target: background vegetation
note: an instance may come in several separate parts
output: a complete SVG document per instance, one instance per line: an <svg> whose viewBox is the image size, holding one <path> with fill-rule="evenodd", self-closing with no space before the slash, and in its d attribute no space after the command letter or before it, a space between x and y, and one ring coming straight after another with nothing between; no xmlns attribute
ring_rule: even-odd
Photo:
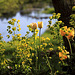
<svg viewBox="0 0 75 75"><path fill-rule="evenodd" d="M50 0L0 0L0 16L8 14L12 14L10 13L14 14L18 11L23 10L29 8L40 8L41 6L41 8L45 6L46 5L52 4L52 1Z"/></svg>

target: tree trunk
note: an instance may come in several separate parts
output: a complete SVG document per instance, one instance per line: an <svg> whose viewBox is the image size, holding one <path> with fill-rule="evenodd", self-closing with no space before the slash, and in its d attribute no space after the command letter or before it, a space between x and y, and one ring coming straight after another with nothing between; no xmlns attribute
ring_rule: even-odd
<svg viewBox="0 0 75 75"><path fill-rule="evenodd" d="M70 15L74 13L73 11L72 13L72 8L75 4L75 0L52 0L54 8L55 8L55 12L57 13L61 13L61 17L58 19L63 21L65 26L70 27L69 21L70 19ZM65 41L65 46L70 53L70 50L68 42L66 38L64 37L63 36L64 43ZM72 46L73 52L75 52L75 50L74 46ZM71 43L72 43L72 42L71 41Z"/></svg>

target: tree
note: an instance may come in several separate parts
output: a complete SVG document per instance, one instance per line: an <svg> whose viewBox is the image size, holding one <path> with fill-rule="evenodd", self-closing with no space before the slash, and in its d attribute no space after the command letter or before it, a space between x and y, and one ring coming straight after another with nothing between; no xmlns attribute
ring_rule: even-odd
<svg viewBox="0 0 75 75"><path fill-rule="evenodd" d="M55 9L56 14L57 13L61 13L61 17L58 19L61 20L64 22L64 25L70 27L70 26L69 22L71 18L70 17L71 14L75 13L75 12L72 12L72 8L75 4L75 0L52 0L53 5ZM65 43L65 47L66 47L69 52L70 50L69 45L67 40L64 36L63 39ZM73 52L75 52L75 47L72 45ZM73 43L73 41L70 42Z"/></svg>

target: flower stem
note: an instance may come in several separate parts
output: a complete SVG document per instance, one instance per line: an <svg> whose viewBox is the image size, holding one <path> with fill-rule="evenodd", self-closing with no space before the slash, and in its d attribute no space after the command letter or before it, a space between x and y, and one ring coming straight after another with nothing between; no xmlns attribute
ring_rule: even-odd
<svg viewBox="0 0 75 75"><path fill-rule="evenodd" d="M38 63L37 57L38 59L37 53L37 49L36 52L36 75L37 75L37 61ZM34 31L34 42L35 46L34 44L34 50L36 45L35 42L35 28Z"/></svg>
<svg viewBox="0 0 75 75"><path fill-rule="evenodd" d="M38 56L38 60L39 72L40 70L40 50L41 38L41 29L40 27L39 34L39 47Z"/></svg>
<svg viewBox="0 0 75 75"><path fill-rule="evenodd" d="M41 44L41 36L40 38L41 34L41 29L40 27L39 34L39 41ZM39 47L40 47L40 46L39 45Z"/></svg>
<svg viewBox="0 0 75 75"><path fill-rule="evenodd" d="M70 40L66 37L68 41L70 49L70 54L72 54L72 49L71 45Z"/></svg>
<svg viewBox="0 0 75 75"><path fill-rule="evenodd" d="M54 75L52 73L52 69L50 65L50 62L49 62L47 54L45 52L46 55L47 63L51 71L51 75Z"/></svg>

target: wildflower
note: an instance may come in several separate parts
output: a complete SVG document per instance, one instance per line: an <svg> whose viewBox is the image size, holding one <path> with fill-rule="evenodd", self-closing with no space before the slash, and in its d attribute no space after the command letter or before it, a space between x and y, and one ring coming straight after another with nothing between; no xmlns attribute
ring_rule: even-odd
<svg viewBox="0 0 75 75"><path fill-rule="evenodd" d="M9 24L13 23L10 21L12 20L8 21Z"/></svg>
<svg viewBox="0 0 75 75"><path fill-rule="evenodd" d="M12 34L12 31L10 30L9 29L8 33Z"/></svg>
<svg viewBox="0 0 75 75"><path fill-rule="evenodd" d="M27 27L30 27L30 25L27 25Z"/></svg>
<svg viewBox="0 0 75 75"><path fill-rule="evenodd" d="M16 27L13 27L12 30L15 31L16 31Z"/></svg>
<svg viewBox="0 0 75 75"><path fill-rule="evenodd" d="M17 34L17 37L20 37L21 35L22 34Z"/></svg>
<svg viewBox="0 0 75 75"><path fill-rule="evenodd" d="M47 43L43 43L43 44L46 48L47 44Z"/></svg>
<svg viewBox="0 0 75 75"><path fill-rule="evenodd" d="M21 21L19 20L18 20L17 23Z"/></svg>
<svg viewBox="0 0 75 75"><path fill-rule="evenodd" d="M11 25L14 25L14 22L11 22Z"/></svg>
<svg viewBox="0 0 75 75"><path fill-rule="evenodd" d="M22 64L23 66L25 62L23 60Z"/></svg>
<svg viewBox="0 0 75 75"><path fill-rule="evenodd" d="M43 45L40 45L40 47L41 49ZM38 48L39 48L39 47L38 46Z"/></svg>
<svg viewBox="0 0 75 75"><path fill-rule="evenodd" d="M54 46L52 43L48 43L48 45L53 46Z"/></svg>
<svg viewBox="0 0 75 75"><path fill-rule="evenodd" d="M62 47L58 46L58 50L61 50L61 48Z"/></svg>
<svg viewBox="0 0 75 75"><path fill-rule="evenodd" d="M22 29L20 28L16 30L20 31Z"/></svg>
<svg viewBox="0 0 75 75"><path fill-rule="evenodd" d="M74 30L73 28L67 37L69 39L74 38Z"/></svg>
<svg viewBox="0 0 75 75"><path fill-rule="evenodd" d="M63 36L65 36L69 39L74 38L74 28L69 27L68 29L67 26L65 26L60 29L60 34Z"/></svg>
<svg viewBox="0 0 75 75"><path fill-rule="evenodd" d="M1 41L0 43L0 47L2 45Z"/></svg>
<svg viewBox="0 0 75 75"><path fill-rule="evenodd" d="M12 21L16 21L17 20L13 18Z"/></svg>
<svg viewBox="0 0 75 75"><path fill-rule="evenodd" d="M52 20L52 16L50 16L49 19Z"/></svg>
<svg viewBox="0 0 75 75"><path fill-rule="evenodd" d="M52 21L48 21L50 25L52 22Z"/></svg>
<svg viewBox="0 0 75 75"><path fill-rule="evenodd" d="M31 23L30 26L32 29L37 29L37 24L35 23Z"/></svg>
<svg viewBox="0 0 75 75"><path fill-rule="evenodd" d="M50 25L48 25L46 26L50 28Z"/></svg>
<svg viewBox="0 0 75 75"><path fill-rule="evenodd" d="M27 54L27 57L30 57L30 54Z"/></svg>
<svg viewBox="0 0 75 75"><path fill-rule="evenodd" d="M62 21L57 21L60 23L62 23Z"/></svg>
<svg viewBox="0 0 75 75"><path fill-rule="evenodd" d="M5 51L5 49L0 49L3 51Z"/></svg>
<svg viewBox="0 0 75 75"><path fill-rule="evenodd" d="M44 48L41 49L44 50Z"/></svg>
<svg viewBox="0 0 75 75"><path fill-rule="evenodd" d="M46 41L50 41L50 37L49 39L47 36Z"/></svg>
<svg viewBox="0 0 75 75"><path fill-rule="evenodd" d="M68 56L66 55L70 53L65 50L62 50L62 52L59 52L59 56L60 60L68 59L67 58Z"/></svg>
<svg viewBox="0 0 75 75"><path fill-rule="evenodd" d="M34 56L34 53L32 53L32 56Z"/></svg>
<svg viewBox="0 0 75 75"><path fill-rule="evenodd" d="M38 22L38 28L43 28L43 22Z"/></svg>
<svg viewBox="0 0 75 75"><path fill-rule="evenodd" d="M54 48L49 48L50 51L54 50L52 49Z"/></svg>
<svg viewBox="0 0 75 75"><path fill-rule="evenodd" d="M0 41L3 37L4 36L0 36Z"/></svg>
<svg viewBox="0 0 75 75"><path fill-rule="evenodd" d="M65 46L63 46L64 51L65 50Z"/></svg>
<svg viewBox="0 0 75 75"><path fill-rule="evenodd" d="M38 30L37 28L35 31L36 33L40 31Z"/></svg>
<svg viewBox="0 0 75 75"><path fill-rule="evenodd" d="M31 45L35 44L33 43L35 42L31 42Z"/></svg>
<svg viewBox="0 0 75 75"><path fill-rule="evenodd" d="M41 37L41 42L45 42L45 38L43 37Z"/></svg>
<svg viewBox="0 0 75 75"><path fill-rule="evenodd" d="M66 33L65 31L67 31L67 26L62 27L62 29L60 29L60 33L62 36L65 36ZM64 30L65 30L65 31Z"/></svg>
<svg viewBox="0 0 75 75"><path fill-rule="evenodd" d="M8 29L12 28L10 27L12 26L7 26Z"/></svg>
<svg viewBox="0 0 75 75"><path fill-rule="evenodd" d="M17 27L20 27L19 23Z"/></svg>
<svg viewBox="0 0 75 75"><path fill-rule="evenodd" d="M39 36L37 36L36 39L39 39Z"/></svg>
<svg viewBox="0 0 75 75"><path fill-rule="evenodd" d="M48 57L51 59L52 59L52 57Z"/></svg>
<svg viewBox="0 0 75 75"><path fill-rule="evenodd" d="M11 36L7 35L8 38L11 38L9 37Z"/></svg>

